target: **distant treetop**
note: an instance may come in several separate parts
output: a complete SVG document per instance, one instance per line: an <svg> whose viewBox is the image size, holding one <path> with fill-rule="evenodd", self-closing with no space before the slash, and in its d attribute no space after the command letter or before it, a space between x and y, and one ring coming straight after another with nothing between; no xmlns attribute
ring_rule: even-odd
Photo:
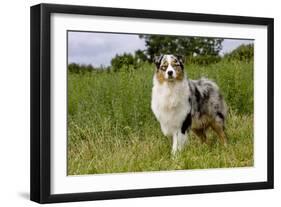
<svg viewBox="0 0 281 207"><path fill-rule="evenodd" d="M139 35L140 38L145 40L146 49L145 53L148 59L152 62L154 57L160 54L176 54L181 55L186 57L201 56L218 56L221 49L222 49L222 45L223 39L221 38L196 37L190 37L159 35Z"/></svg>

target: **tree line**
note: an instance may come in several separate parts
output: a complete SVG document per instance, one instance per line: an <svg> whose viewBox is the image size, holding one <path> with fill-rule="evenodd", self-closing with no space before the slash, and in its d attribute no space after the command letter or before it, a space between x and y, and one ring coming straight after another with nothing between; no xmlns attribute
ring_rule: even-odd
<svg viewBox="0 0 281 207"><path fill-rule="evenodd" d="M81 65L73 63L69 64L68 68L70 72L75 72L77 73L83 71L83 72L92 71L97 70L95 71L111 70L115 72L121 69L127 70L130 69L137 69L141 67L144 63L152 63L155 56L162 54L175 54L183 56L186 62L190 64L206 65L219 62L223 59L230 61L234 60L239 61L249 61L253 59L254 53L254 44L242 45L231 52L226 54L222 57L220 54L222 47L223 38L196 37L192 37L151 35L139 35L139 38L144 39L146 48L145 50L138 50L133 54L130 53L116 54L116 56L112 58L111 62L111 66L107 67L101 67L95 68L91 65Z"/></svg>

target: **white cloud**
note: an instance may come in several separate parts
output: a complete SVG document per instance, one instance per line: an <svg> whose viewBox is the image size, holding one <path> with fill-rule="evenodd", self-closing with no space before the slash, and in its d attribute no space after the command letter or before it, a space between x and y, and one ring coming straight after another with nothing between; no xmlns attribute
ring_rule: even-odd
<svg viewBox="0 0 281 207"><path fill-rule="evenodd" d="M117 54L121 54L125 52L128 53L132 53L139 49L145 49L145 45L144 40L139 38L138 35L118 34L106 33L82 32L69 32L68 41L69 42L68 49L68 63L75 62L85 64L91 64L95 66L103 65L107 66L110 64L110 60Z"/></svg>

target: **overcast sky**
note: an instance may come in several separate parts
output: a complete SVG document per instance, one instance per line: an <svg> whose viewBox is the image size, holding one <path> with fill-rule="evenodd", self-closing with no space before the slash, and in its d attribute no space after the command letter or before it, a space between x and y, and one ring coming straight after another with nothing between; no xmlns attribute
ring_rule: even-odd
<svg viewBox="0 0 281 207"><path fill-rule="evenodd" d="M68 63L91 64L94 66L101 66L99 65L109 66L111 60L116 54L129 53L134 53L137 49L145 50L145 44L144 40L139 38L138 35L120 34L105 33L83 32L68 32ZM222 44L223 50L222 48L221 54L229 52L237 47L242 44L252 43L254 41L250 40L225 39Z"/></svg>

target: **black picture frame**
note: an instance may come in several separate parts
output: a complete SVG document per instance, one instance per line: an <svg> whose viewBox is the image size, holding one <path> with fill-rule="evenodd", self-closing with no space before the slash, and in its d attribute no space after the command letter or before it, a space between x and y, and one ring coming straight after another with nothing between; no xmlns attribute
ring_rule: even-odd
<svg viewBox="0 0 281 207"><path fill-rule="evenodd" d="M31 107L31 146L30 159L31 163L30 176L30 200L40 203L47 203L96 200L157 196L203 193L265 189L272 189L274 186L274 156L273 137L274 107L273 103L274 87L273 57L274 31L274 20L269 18L221 15L159 11L112 8L48 4L40 4L31 7L31 37L30 35L31 49ZM121 17L144 18L201 22L242 24L267 26L267 77L267 91L268 95L267 100L267 130L267 181L263 182L255 182L231 184L226 184L195 186L159 188L113 191L64 194L50 194L51 187L50 176L51 165L50 154L51 145L50 141L51 119L50 109L51 93L50 48L50 31L51 33L50 16L53 13L61 13L91 15Z"/></svg>

